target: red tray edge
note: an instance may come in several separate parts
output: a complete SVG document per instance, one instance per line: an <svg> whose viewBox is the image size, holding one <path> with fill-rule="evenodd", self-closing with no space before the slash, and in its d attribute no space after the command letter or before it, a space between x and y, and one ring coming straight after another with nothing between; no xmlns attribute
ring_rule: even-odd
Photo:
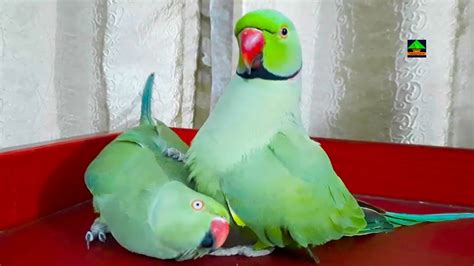
<svg viewBox="0 0 474 266"><path fill-rule="evenodd" d="M336 171L353 193L409 200L419 200L444 204L467 206L474 206L474 199L470 191L474 186L474 150L453 148L342 140L316 138L329 155ZM89 199L90 195L83 183L83 174L87 166L106 144L119 134L118 132L77 137L28 147L21 147L0 152L0 167L2 174L0 181L0 213L5 214L5 219L0 219L0 230L20 225ZM197 132L195 129L175 129L174 129L186 143L190 143Z"/></svg>

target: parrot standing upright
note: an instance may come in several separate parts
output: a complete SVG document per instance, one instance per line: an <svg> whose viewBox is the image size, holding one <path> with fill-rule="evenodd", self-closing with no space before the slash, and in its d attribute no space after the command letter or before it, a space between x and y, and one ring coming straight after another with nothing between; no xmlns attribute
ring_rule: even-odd
<svg viewBox="0 0 474 266"><path fill-rule="evenodd" d="M200 257L223 245L229 231L229 217L226 208L211 198L195 191L186 185L188 172L183 163L167 156L168 149L176 149L184 153L189 148L173 131L160 121L154 121L151 115L151 101L154 78L153 74L148 77L143 93L140 125L126 131L106 146L87 168L85 175L85 183L93 195L93 206L100 215L86 234L87 245L97 237L102 243L106 238L106 233L110 232L122 246L133 252L157 258L183 260Z"/></svg>
<svg viewBox="0 0 474 266"><path fill-rule="evenodd" d="M260 249L270 247L303 247L314 260L319 261L309 248L341 237L391 231L396 226L474 217L472 213L425 215L415 215L386 212L356 200L335 172L327 155L320 145L309 138L303 126L300 114L301 85L298 76L302 68L302 53L299 39L294 24L281 13L273 10L256 10L245 15L237 22L234 33L239 45L240 53L236 74L232 79L208 118L194 139L186 156L186 164L191 170L190 178L196 185L196 190L211 196L227 206L235 223L250 228L260 240L253 247Z"/></svg>

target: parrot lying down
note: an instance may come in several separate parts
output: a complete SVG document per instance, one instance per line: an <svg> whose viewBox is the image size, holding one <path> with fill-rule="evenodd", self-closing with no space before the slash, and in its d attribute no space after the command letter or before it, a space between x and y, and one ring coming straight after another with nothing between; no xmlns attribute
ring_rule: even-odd
<svg viewBox="0 0 474 266"><path fill-rule="evenodd" d="M106 233L110 232L123 247L133 252L162 259L186 260L200 257L223 245L229 232L229 217L226 208L213 199L195 191L186 185L188 172L180 160L170 158L166 154L171 147L185 153L188 147L174 132L161 122L153 120L151 114L151 101L154 78L153 74L148 77L143 93L140 125L123 133L105 147L89 166L85 174L85 183L92 194L95 211L100 214L86 235L87 245L96 238L103 242L106 238Z"/></svg>
<svg viewBox="0 0 474 266"><path fill-rule="evenodd" d="M186 155L186 164L191 170L190 178L196 185L196 190L214 198L222 204L227 206L236 224L251 229L258 238L255 249L278 247L303 247L317 261L310 248L343 237L390 231L395 227L420 223L445 221L474 217L474 213L463 213L420 215L385 212L375 207L357 201L334 171L327 155L320 145L309 138L303 126L300 111L301 84L298 76L302 67L302 55L300 43L294 24L282 14L273 10L258 10L246 14L235 25L235 33L240 50L237 72L220 98L212 113L199 131Z"/></svg>

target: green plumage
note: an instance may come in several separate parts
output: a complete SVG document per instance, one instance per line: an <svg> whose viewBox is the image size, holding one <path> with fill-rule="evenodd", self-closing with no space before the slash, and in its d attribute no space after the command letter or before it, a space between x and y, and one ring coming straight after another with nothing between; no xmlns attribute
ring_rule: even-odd
<svg viewBox="0 0 474 266"><path fill-rule="evenodd" d="M89 166L85 175L85 181L87 186L95 196L113 193L120 189L129 187L132 184L137 187L144 187L149 184L161 184L171 180L185 182L189 172L183 167L181 163L165 156L164 152L168 147L173 147L185 153L188 149L187 145L169 128L165 124L157 120L155 122L151 116L151 100L154 77L152 74L147 80L144 90L142 101L142 113L139 126L128 130L121 134L112 142L105 147L97 157Z"/></svg>
<svg viewBox="0 0 474 266"><path fill-rule="evenodd" d="M411 215L387 212L356 201L335 172L325 151L307 136L300 117L301 84L298 77L294 79L292 73L297 73L301 65L301 49L296 31L291 21L278 12L269 10L257 10L247 14L237 22L235 33L240 45L240 32L247 28L257 29L263 32L264 44L261 54L255 57L262 62L251 67L243 65L242 49L237 70L238 75L250 70L258 73L247 78L236 75L231 81L195 138L188 153L187 164L191 171L190 179L196 183L196 189L216 199L223 204L227 204L236 223L250 228L259 238L258 246L295 246L305 247L322 244L342 237L383 232L387 232L400 225L410 225L422 222L434 222L474 217L472 214ZM278 31L284 27L288 27L288 35L282 36ZM254 47L245 47L246 51L255 51Z"/></svg>
<svg viewBox="0 0 474 266"><path fill-rule="evenodd" d="M302 65L302 52L299 43L299 38L294 24L280 13L273 10L262 9L254 11L247 14L237 22L234 32L236 37L239 38L239 33L246 27L250 25L255 28L263 31L265 42L262 55L263 66L271 71L272 74L282 77L292 75L301 69ZM240 55L237 73L242 73L246 71ZM288 28L288 35L284 38L280 37L280 32L283 27Z"/></svg>
<svg viewBox="0 0 474 266"><path fill-rule="evenodd" d="M270 246L276 246L283 247L291 243L291 239L301 246L318 245L345 235L353 235L366 225L364 216L353 196L349 193L340 180L332 170L329 160L320 146L305 136L304 132L292 129L283 129L274 136L271 142L262 149L247 156L241 163L226 174L222 181L222 189L231 207L238 215L257 235L260 241ZM293 150L298 150L300 154L295 154ZM315 169L323 169L316 173Z"/></svg>
<svg viewBox="0 0 474 266"><path fill-rule="evenodd" d="M148 79L144 91L142 101L142 113L139 126L126 131L106 146L89 166L85 174L85 183L93 195L93 201L95 209L100 215L100 221L106 224L114 237L122 246L133 252L164 259L176 259L181 260L199 257L209 252L209 248L200 247L201 241L209 231L212 219L219 217L225 217L228 221L228 214L224 207L211 198L196 192L187 186L187 178L189 174L183 163L167 157L164 153L167 148L173 147L184 153L189 147L170 129L160 121L154 121L151 115L151 100L154 77L152 74ZM192 208L192 204L196 200L203 201L204 207L199 212Z"/></svg>
<svg viewBox="0 0 474 266"><path fill-rule="evenodd" d="M316 245L347 235L353 235L366 226L363 213L352 196L332 169L329 159L320 146L308 137L303 129L299 113L299 83L295 81L284 82L255 79L248 81L237 77L232 80L229 86L205 124L198 133L189 151L188 161L197 190L227 203L252 231L256 233L260 241L269 246L283 246L294 244L301 246Z"/></svg>

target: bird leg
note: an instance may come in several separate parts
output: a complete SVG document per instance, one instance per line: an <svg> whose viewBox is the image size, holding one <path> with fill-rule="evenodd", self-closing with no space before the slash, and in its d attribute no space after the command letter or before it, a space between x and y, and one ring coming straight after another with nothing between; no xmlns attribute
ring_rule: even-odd
<svg viewBox="0 0 474 266"><path fill-rule="evenodd" d="M89 231L86 232L85 237L86 244L88 250L90 247L90 243L94 241L97 238L100 242L104 243L106 240L106 234L110 232L107 225L101 221L100 222L100 218L96 218L91 226Z"/></svg>

